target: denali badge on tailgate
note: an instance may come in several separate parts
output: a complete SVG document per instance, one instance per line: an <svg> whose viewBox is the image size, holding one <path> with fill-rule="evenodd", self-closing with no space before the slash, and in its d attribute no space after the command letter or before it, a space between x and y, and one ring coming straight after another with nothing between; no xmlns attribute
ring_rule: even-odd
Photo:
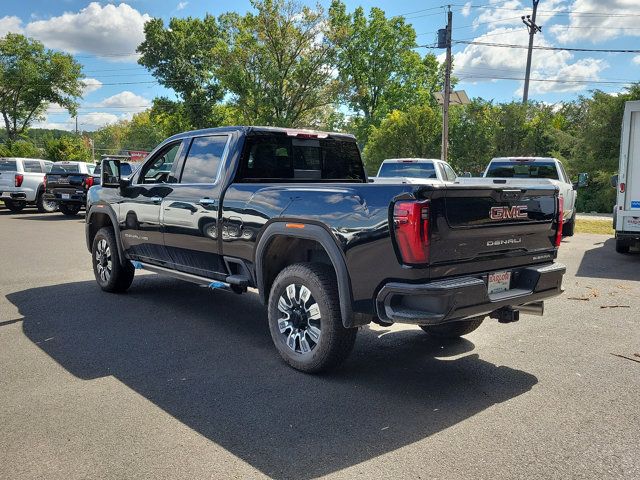
<svg viewBox="0 0 640 480"><path fill-rule="evenodd" d="M525 205L521 205L519 206L514 206L510 207L506 206L498 206L490 208L490 218L493 220L524 219L528 218L527 210L526 212L527 206Z"/></svg>

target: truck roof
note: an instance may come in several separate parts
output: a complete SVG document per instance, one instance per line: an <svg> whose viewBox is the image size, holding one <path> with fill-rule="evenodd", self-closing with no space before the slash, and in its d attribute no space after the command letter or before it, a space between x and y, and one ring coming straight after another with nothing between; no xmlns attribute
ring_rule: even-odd
<svg viewBox="0 0 640 480"><path fill-rule="evenodd" d="M37 158L15 157L0 157L0 159L5 160L17 160L38 161L42 161L50 163L54 163L50 160L43 159Z"/></svg>
<svg viewBox="0 0 640 480"><path fill-rule="evenodd" d="M394 159L386 159L382 162L385 163L430 163L438 161L440 161L440 159L436 159L414 158L396 158Z"/></svg>
<svg viewBox="0 0 640 480"><path fill-rule="evenodd" d="M189 131L180 133L173 136L169 140L174 140L189 137L196 135L204 135L220 133L242 132L245 134L258 133L262 132L267 133L284 133L290 136L309 135L313 135L322 138L329 137L355 141L355 136L351 134L305 129L259 126L226 126L224 127L219 127Z"/></svg>
<svg viewBox="0 0 640 480"><path fill-rule="evenodd" d="M517 156L510 156L508 157L496 157L491 159L491 161L523 161L532 162L543 161L547 162L552 161L559 161L553 157L539 157L531 156L533 157Z"/></svg>

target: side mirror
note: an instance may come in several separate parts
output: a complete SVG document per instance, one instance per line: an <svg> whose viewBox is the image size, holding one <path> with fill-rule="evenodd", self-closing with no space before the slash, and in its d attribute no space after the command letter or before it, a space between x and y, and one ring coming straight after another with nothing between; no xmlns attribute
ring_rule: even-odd
<svg viewBox="0 0 640 480"><path fill-rule="evenodd" d="M101 178L101 186L107 188L120 188L121 182L120 161L116 159L106 159L102 161Z"/></svg>
<svg viewBox="0 0 640 480"><path fill-rule="evenodd" d="M612 176L611 176L610 180L612 188L617 189L619 176L620 175L616 174Z"/></svg>
<svg viewBox="0 0 640 480"><path fill-rule="evenodd" d="M577 187L580 188L586 187L588 185L589 175L588 173L579 173L578 176Z"/></svg>
<svg viewBox="0 0 640 480"><path fill-rule="evenodd" d="M466 178L471 178L472 176L471 172L467 172L469 171L465 172L460 176Z"/></svg>

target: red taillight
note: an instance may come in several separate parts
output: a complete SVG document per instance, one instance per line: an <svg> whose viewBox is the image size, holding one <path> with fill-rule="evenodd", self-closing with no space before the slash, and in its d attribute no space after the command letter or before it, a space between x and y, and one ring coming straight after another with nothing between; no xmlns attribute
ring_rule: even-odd
<svg viewBox="0 0 640 480"><path fill-rule="evenodd" d="M24 178L23 174L15 174L15 183L14 181L15 187L21 187L21 186L23 182Z"/></svg>
<svg viewBox="0 0 640 480"><path fill-rule="evenodd" d="M403 262L407 264L423 264L429 262L429 204L426 200L421 202L415 201L399 201L394 206L393 217L396 240Z"/></svg>
<svg viewBox="0 0 640 480"><path fill-rule="evenodd" d="M562 238L563 224L563 206L564 202L563 197L558 197L558 215L557 220L558 224L556 234L555 242L555 246L558 247L561 245Z"/></svg>
<svg viewBox="0 0 640 480"><path fill-rule="evenodd" d="M87 189L94 185L94 178L91 176L87 176L84 181L85 187Z"/></svg>
<svg viewBox="0 0 640 480"><path fill-rule="evenodd" d="M623 193L625 192L625 183L623 182L619 184L620 192Z"/></svg>
<svg viewBox="0 0 640 480"><path fill-rule="evenodd" d="M45 175L43 181L43 189L46 190L47 184L47 175Z"/></svg>

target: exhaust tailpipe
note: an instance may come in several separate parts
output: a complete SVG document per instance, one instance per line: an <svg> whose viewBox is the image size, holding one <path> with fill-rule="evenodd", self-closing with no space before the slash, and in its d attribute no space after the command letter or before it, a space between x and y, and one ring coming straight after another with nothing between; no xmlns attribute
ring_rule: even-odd
<svg viewBox="0 0 640 480"><path fill-rule="evenodd" d="M538 301L527 304L518 306L513 308L523 313L540 316L544 314L544 301Z"/></svg>

